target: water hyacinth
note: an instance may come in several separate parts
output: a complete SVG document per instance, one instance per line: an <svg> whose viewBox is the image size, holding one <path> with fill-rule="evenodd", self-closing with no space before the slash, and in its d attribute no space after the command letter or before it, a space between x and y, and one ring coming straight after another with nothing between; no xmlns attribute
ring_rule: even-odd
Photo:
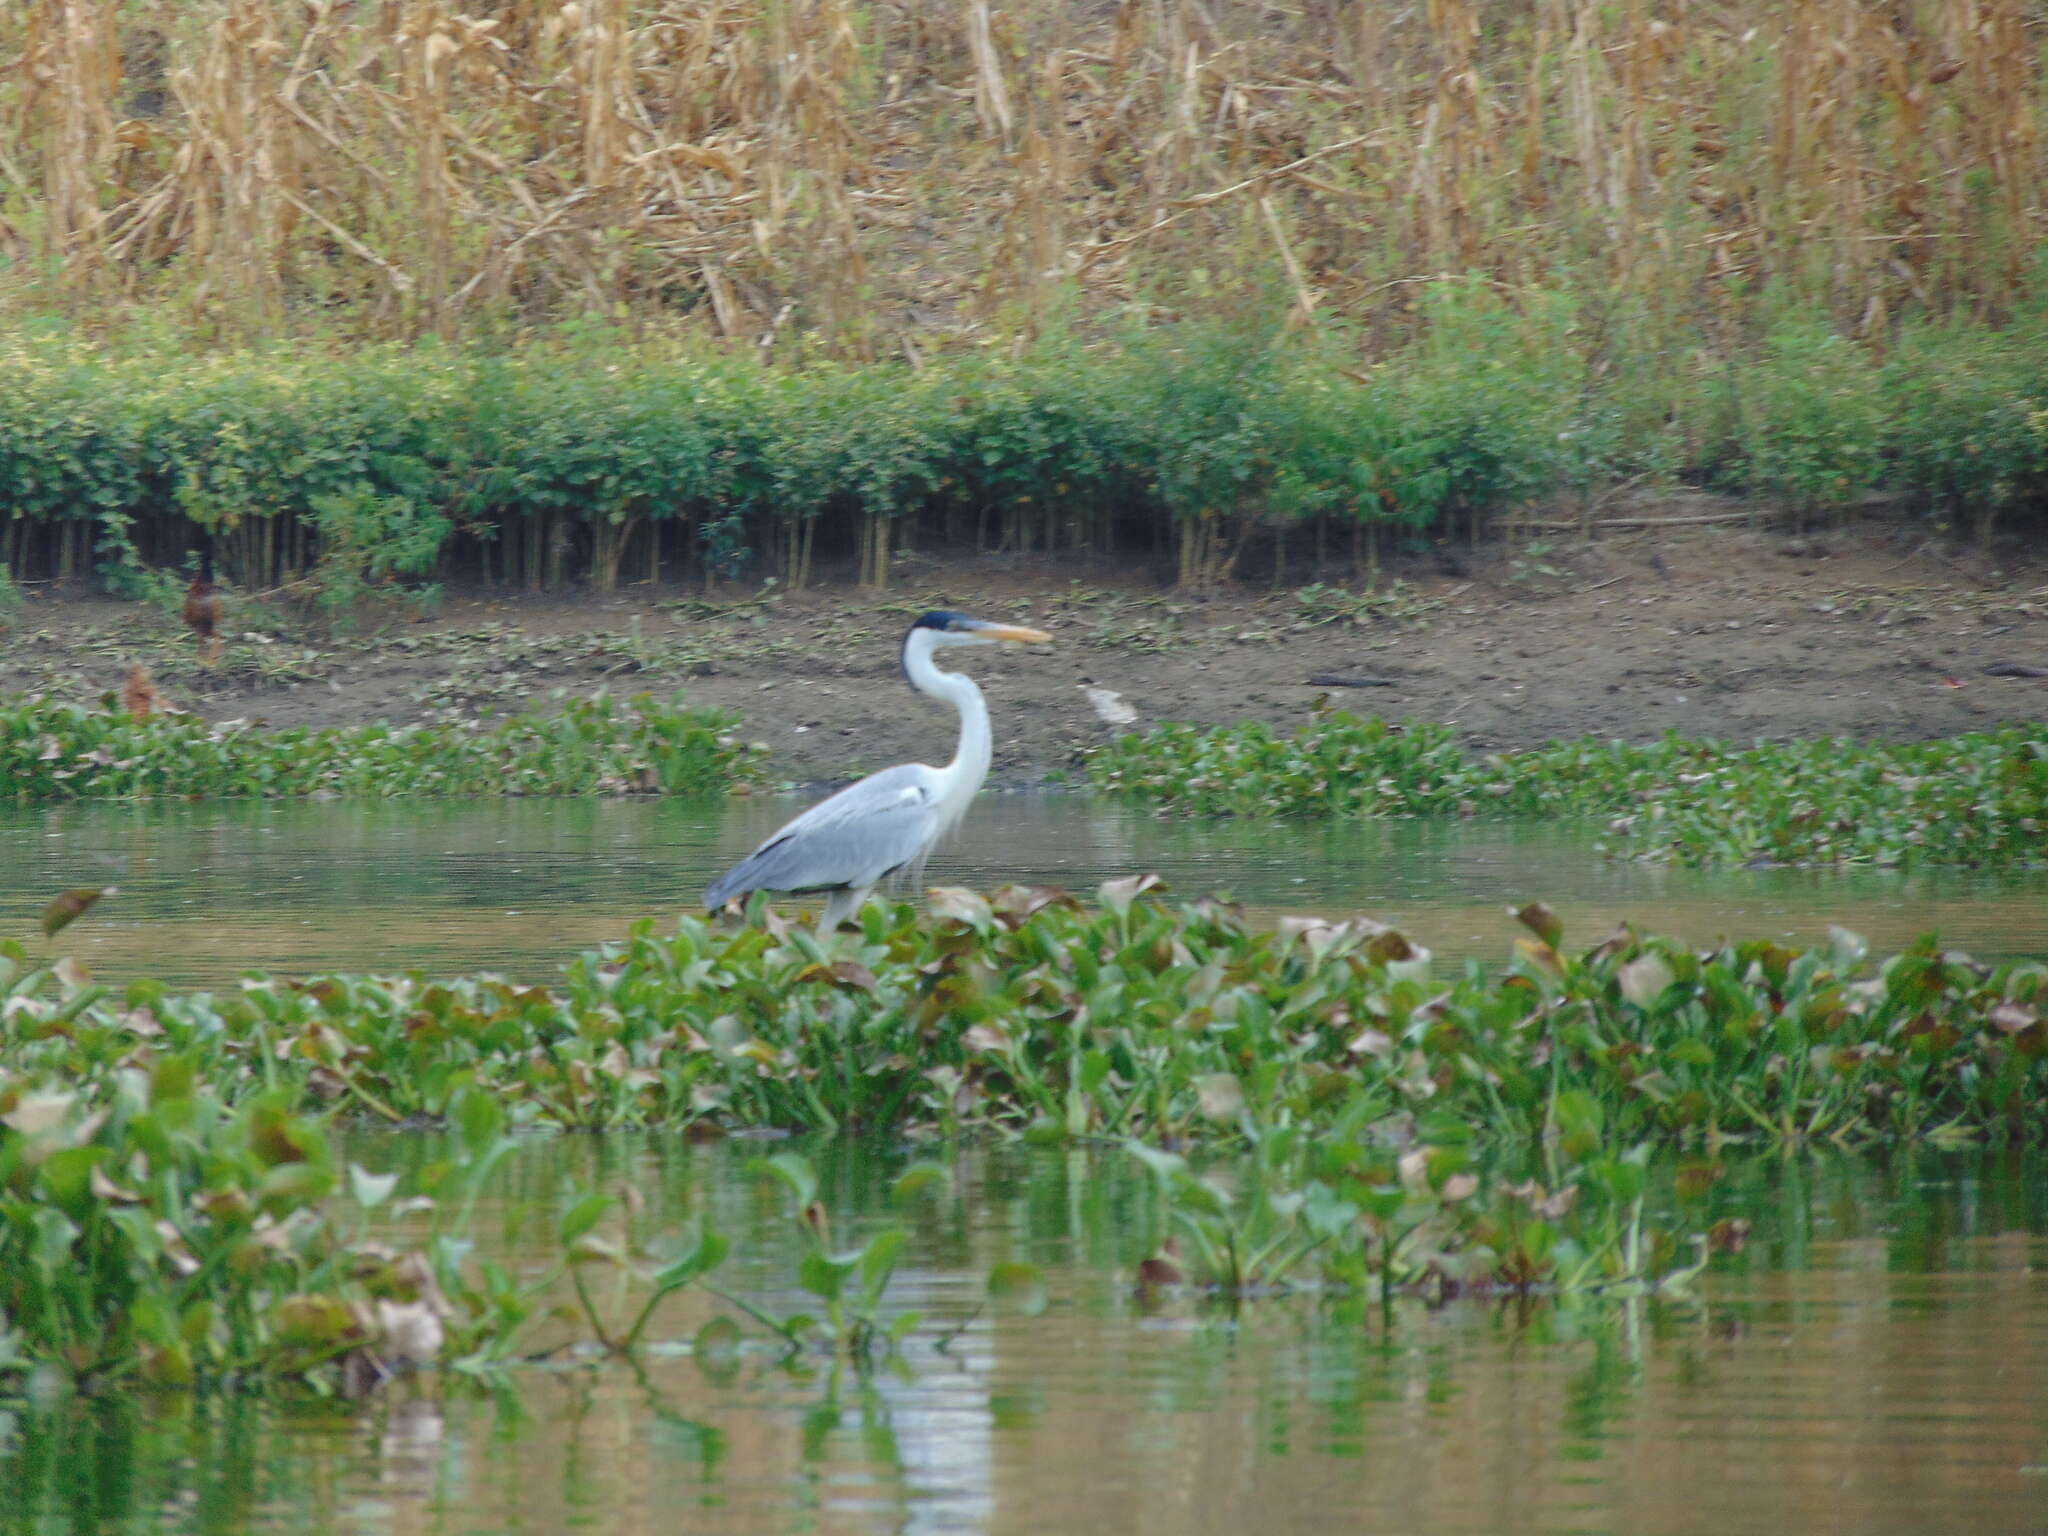
<svg viewBox="0 0 2048 1536"><path fill-rule="evenodd" d="M602 694L588 699L564 699L558 712L400 726L271 729L247 722L209 723L194 716L164 712L136 720L109 701L98 710L36 697L0 700L0 795L25 801L182 796L282 797L316 795L374 798L401 795L478 796L713 792L754 774L752 750L733 736L730 716L641 695L624 702Z"/></svg>
<svg viewBox="0 0 2048 1536"><path fill-rule="evenodd" d="M1752 862L1793 864L2026 863L2048 859L2048 724L2032 723L1923 743L1892 744L1821 740L1738 747L1669 734L1649 746L1583 739L1533 750L1470 756L1447 727L1328 713L1288 737L1258 723L1212 728L1170 725L1146 735L1128 735L1092 755L1088 770L1095 787L1179 813L1254 816L1403 816L1415 814L1607 817L1612 849L1623 856L1699 865Z"/></svg>
<svg viewBox="0 0 2048 1536"><path fill-rule="evenodd" d="M1268 1126L1450 1115L1487 1140L1542 1137L1566 1089L1594 1095L1614 1135L1675 1145L1957 1135L2040 1140L2048 965L1984 966L1926 941L1877 966L1850 935L1810 952L1758 941L1698 950L1624 930L1574 956L1540 906L1523 910L1531 930L1503 971L1434 978L1426 949L1371 921L1292 920L1263 933L1217 902L1167 906L1146 877L1107 883L1095 907L1044 889L934 892L929 910L870 904L861 931L821 935L778 918L736 929L685 918L667 935L643 921L624 942L585 954L552 986L519 986L495 977L248 977L237 994L181 993L145 981L113 994L74 965L33 966L19 947L0 952L0 1071L89 1090L141 1060L183 1060L226 1104L285 1089L298 1109L330 1105L388 1122L447 1117L467 1090L484 1089L517 1123L566 1127L685 1126L940 1134L971 1128L1038 1139L1132 1137L1157 1145L1236 1145Z"/></svg>
<svg viewBox="0 0 2048 1536"><path fill-rule="evenodd" d="M668 1237L639 1234L631 1195L568 1189L552 1224L556 1259L536 1276L468 1260L472 1211L520 1126L762 1128L919 1136L963 1133L1127 1147L1155 1178L1140 1296L1185 1288L1229 1306L1302 1287L1329 1296L1628 1295L1681 1290L1715 1250L1739 1249L1744 1221L1705 1203L1726 1145L2043 1139L2048 965L1984 966L1925 941L1877 965L1847 932L1810 951L1757 942L1694 950L1624 930L1577 954L1540 904L1515 913L1527 932L1504 971L1437 978L1428 950L1376 922L1293 918L1264 933L1215 901L1169 907L1151 876L1106 882L1092 907L1049 889L934 890L927 908L868 906L861 931L821 935L756 906L756 925L717 928L692 919L586 954L553 986L517 987L493 977L247 977L236 995L101 986L78 964L0 944L0 1391L32 1369L160 1385L294 1381L354 1392L410 1366L491 1370L518 1360L530 1321L570 1327L610 1356L635 1355L663 1298L709 1280L731 1245L706 1222ZM815 1351L863 1365L894 1350L919 1323L885 1299L906 1233L893 1226L841 1249L806 1159L784 1152L758 1165L787 1192L803 1245L795 1280L822 1311L781 1317L711 1289L793 1357ZM409 1184L342 1163L329 1135L336 1118L447 1128L450 1153ZM1047 1303L1037 1272L1013 1261L990 1272L990 1300L1029 1313ZM427 1223L410 1247L372 1240L370 1218L388 1206ZM52 901L43 927L52 938L93 906L85 888ZM696 1340L706 1360L730 1358L738 1324L720 1316ZM897 1181L900 1201L940 1174L926 1164Z"/></svg>
<svg viewBox="0 0 2048 1536"><path fill-rule="evenodd" d="M339 1164L324 1125L294 1108L289 1090L253 1093L233 1108L205 1089L192 1056L136 1052L119 1068L75 1087L0 1072L0 1383L33 1363L51 1364L87 1386L132 1376L154 1387L317 1379L345 1390L361 1390L401 1368L445 1363L488 1347L527 1311L503 1283L483 1291L460 1271L460 1251L438 1240L405 1252L365 1238L364 1216L391 1201L399 1180ZM463 1129L456 1156L431 1175L432 1197L414 1191L414 1210L455 1209L509 1149L493 1106L474 1093L455 1109Z"/></svg>

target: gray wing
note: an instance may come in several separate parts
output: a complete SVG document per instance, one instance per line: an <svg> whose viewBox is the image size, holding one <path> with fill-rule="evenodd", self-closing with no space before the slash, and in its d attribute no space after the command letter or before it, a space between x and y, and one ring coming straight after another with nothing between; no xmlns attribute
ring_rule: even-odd
<svg viewBox="0 0 2048 1536"><path fill-rule="evenodd" d="M715 911L731 899L757 889L797 892L839 888L864 888L925 854L939 831L934 770L913 763L884 770L842 790L785 825L705 891L705 906Z"/></svg>

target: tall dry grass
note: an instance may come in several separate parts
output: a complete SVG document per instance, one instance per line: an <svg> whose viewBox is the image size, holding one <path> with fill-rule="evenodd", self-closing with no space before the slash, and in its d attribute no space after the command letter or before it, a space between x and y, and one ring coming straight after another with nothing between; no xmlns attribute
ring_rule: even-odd
<svg viewBox="0 0 2048 1536"><path fill-rule="evenodd" d="M1051 304L1224 305L1249 282L1278 282L1301 317L1332 311L1358 321L1369 348L1402 331L1417 292L1445 272L1476 273L1509 287L1572 285L1711 328L1751 326L1759 293L1826 309L1841 329L1871 335L1909 309L1996 317L2020 297L2042 224L2042 0L1426 0L1232 0L875 0L474 0L215 0L171 8L107 0L14 0L0 19L0 301L96 317L123 303L169 304L202 329L248 335L319 322L363 335L446 333L586 312L697 325L768 351L804 336L846 356L908 355L1002 324L1027 326Z"/></svg>

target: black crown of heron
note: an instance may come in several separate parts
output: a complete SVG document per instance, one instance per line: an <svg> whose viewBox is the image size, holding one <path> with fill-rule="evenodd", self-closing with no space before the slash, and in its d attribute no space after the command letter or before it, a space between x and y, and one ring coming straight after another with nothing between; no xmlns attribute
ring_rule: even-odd
<svg viewBox="0 0 2048 1536"><path fill-rule="evenodd" d="M758 890L788 893L825 893L827 900L819 925L830 930L854 915L876 885L894 874L919 871L935 846L958 825L989 772L992 742L988 711L980 688L967 675L938 669L933 658L940 650L1001 644L1046 644L1052 637L1037 629L987 621L946 610L922 614L906 633L901 654L903 676L914 691L951 703L959 714L959 738L953 758L943 767L906 763L877 772L841 790L787 823L707 889L704 903L713 912Z"/></svg>

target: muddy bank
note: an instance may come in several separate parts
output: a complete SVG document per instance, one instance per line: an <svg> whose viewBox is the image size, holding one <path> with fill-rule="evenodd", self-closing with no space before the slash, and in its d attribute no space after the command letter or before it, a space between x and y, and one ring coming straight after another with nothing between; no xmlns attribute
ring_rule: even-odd
<svg viewBox="0 0 2048 1536"><path fill-rule="evenodd" d="M0 639L0 688L91 698L117 685L128 661L141 660L176 703L210 716L322 725L507 710L543 702L553 689L671 690L742 716L746 736L769 744L780 776L811 782L950 751L953 726L943 709L903 690L894 657L901 629L928 605L1032 622L1055 632L1051 651L975 653L965 663L987 688L996 724L997 776L1022 782L1044 777L1111 732L1168 721L1298 723L1323 696L1355 712L1450 722L1473 748L1519 747L1582 734L1643 740L1668 730L1740 740L1832 734L1889 739L1936 736L2048 715L2048 679L1986 675L1987 665L2048 670L2048 566L1930 541L1923 526L1873 522L1812 537L1718 529L1651 529L1590 543L1445 550L1387 569L1371 593L1332 570L1321 584L1195 598L1160 586L1153 574L993 557L952 561L906 558L882 595L839 584L789 595L627 588L615 596L571 598L451 591L425 613L392 612L363 637L330 639L275 604L231 601L226 659L206 669L172 614L38 588Z"/></svg>

